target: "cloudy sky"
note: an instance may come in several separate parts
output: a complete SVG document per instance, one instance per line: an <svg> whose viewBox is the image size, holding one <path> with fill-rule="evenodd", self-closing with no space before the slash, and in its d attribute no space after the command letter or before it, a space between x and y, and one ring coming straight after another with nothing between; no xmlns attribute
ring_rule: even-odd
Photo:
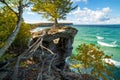
<svg viewBox="0 0 120 80"><path fill-rule="evenodd" d="M67 16L67 19L65 20L60 20L60 22L73 22L75 24L120 24L120 0L71 0L74 2L73 6L75 5L79 5L77 6L79 7L69 13ZM25 10L23 17L24 15L24 17L25 22L32 23L45 22L48 21L40 16L42 15L39 15L36 13L31 12L29 8L26 12Z"/></svg>

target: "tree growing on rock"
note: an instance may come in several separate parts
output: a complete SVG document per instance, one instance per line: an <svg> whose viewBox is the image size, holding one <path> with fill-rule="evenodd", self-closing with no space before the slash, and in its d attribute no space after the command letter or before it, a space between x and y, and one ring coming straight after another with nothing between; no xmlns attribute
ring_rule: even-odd
<svg viewBox="0 0 120 80"><path fill-rule="evenodd" d="M43 17L48 18L50 20L54 21L54 27L57 27L58 25L58 19L65 19L67 14L68 13L76 8L78 6L73 7L72 4L74 3L70 0L31 0L34 4L32 11L37 11L39 13L43 13Z"/></svg>
<svg viewBox="0 0 120 80"><path fill-rule="evenodd" d="M111 61L108 60L110 60L112 56L106 55L105 55L103 51L100 50L100 48L95 46L96 45L90 44L82 44L78 46L76 50L77 51L77 55L71 56L71 59L79 62L79 63L76 65L73 64L72 66L75 68L77 67L77 69L78 69L80 73L87 74L89 73L91 75L97 79L108 80L114 80L112 79L116 77L113 76L113 74L110 70L110 69L114 70L115 66L114 65ZM110 61L108 62L104 61L106 60ZM78 65L80 63L79 67Z"/></svg>

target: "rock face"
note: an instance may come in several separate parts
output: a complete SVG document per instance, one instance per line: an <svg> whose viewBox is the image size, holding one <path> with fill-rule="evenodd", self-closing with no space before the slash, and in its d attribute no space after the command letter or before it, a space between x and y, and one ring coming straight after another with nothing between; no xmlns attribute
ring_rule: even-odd
<svg viewBox="0 0 120 80"><path fill-rule="evenodd" d="M56 61L54 65L60 69L63 69L65 64L65 61L66 57L70 56L72 53L72 49L73 49L72 45L74 40L75 34L76 36L77 30L75 28L69 27L61 27L57 28L53 29L54 28L46 29L42 30L38 32L31 32L33 38L33 42L35 42L39 37L43 37L42 45L51 50L56 56L55 60L53 61Z"/></svg>
<svg viewBox="0 0 120 80"><path fill-rule="evenodd" d="M43 51L44 53L44 57L48 57L49 55L49 58L47 58L45 67L47 68L47 69L46 73L45 71L43 74L45 75L49 72L47 72L49 67L47 67L51 65L46 65L51 63L51 61L52 61L52 62L51 67L52 65L51 74L56 75L57 75L56 78L59 78L57 79L56 79L55 80L61 80L62 80L60 76L59 70L60 72L64 70L66 63L65 65L65 61L66 57L70 56L72 53L72 49L73 49L72 45L74 40L75 34L76 36L77 30L75 28L69 27L56 27L58 28L53 28L55 29L51 28L42 30L38 32L31 32L33 40L32 43L36 42L41 36L43 38L42 43L42 45L53 52L53 54L52 54L48 51L41 48L40 48L35 52L34 57L34 58L39 60L40 53L41 55ZM55 75L54 77L52 78L55 78ZM55 56L54 58L52 57ZM47 80L46 78L45 80ZM50 80L54 80L53 79ZM53 61L52 60L53 59Z"/></svg>

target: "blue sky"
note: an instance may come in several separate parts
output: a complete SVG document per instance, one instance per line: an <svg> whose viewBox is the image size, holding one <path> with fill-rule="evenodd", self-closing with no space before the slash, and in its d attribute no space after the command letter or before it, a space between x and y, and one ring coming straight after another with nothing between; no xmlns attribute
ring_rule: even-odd
<svg viewBox="0 0 120 80"><path fill-rule="evenodd" d="M74 2L73 5L74 7L74 5L78 5L78 8L77 8L69 13L67 16L66 20L61 20L58 22L73 22L75 24L120 24L120 9L119 11L120 5L120 0L71 0ZM39 15L36 13L31 12L30 9L31 8L27 9L27 11L25 11L23 17L24 15L24 18L25 22L32 23L44 22L48 22L47 19L42 18L41 15Z"/></svg>

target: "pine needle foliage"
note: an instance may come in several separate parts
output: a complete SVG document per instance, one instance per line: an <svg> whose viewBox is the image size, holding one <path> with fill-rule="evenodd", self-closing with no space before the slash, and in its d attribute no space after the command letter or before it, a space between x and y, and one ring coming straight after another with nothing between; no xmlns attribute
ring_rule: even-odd
<svg viewBox="0 0 120 80"><path fill-rule="evenodd" d="M32 10L35 11L37 11L39 13L44 13L44 16L48 18L49 17L54 18L65 19L65 17L67 14L68 13L72 10L73 10L78 6L73 7L72 4L74 3L70 0L30 0L35 3L34 4L34 5Z"/></svg>
<svg viewBox="0 0 120 80"><path fill-rule="evenodd" d="M32 10L33 11L37 12L44 15L43 16L43 17L48 19L49 20L57 22L54 24L59 24L57 23L58 21L56 20L61 19L66 19L66 17L67 13L68 13L76 8L78 6L74 6L74 8L72 4L74 3L70 0L29 0L34 3Z"/></svg>

